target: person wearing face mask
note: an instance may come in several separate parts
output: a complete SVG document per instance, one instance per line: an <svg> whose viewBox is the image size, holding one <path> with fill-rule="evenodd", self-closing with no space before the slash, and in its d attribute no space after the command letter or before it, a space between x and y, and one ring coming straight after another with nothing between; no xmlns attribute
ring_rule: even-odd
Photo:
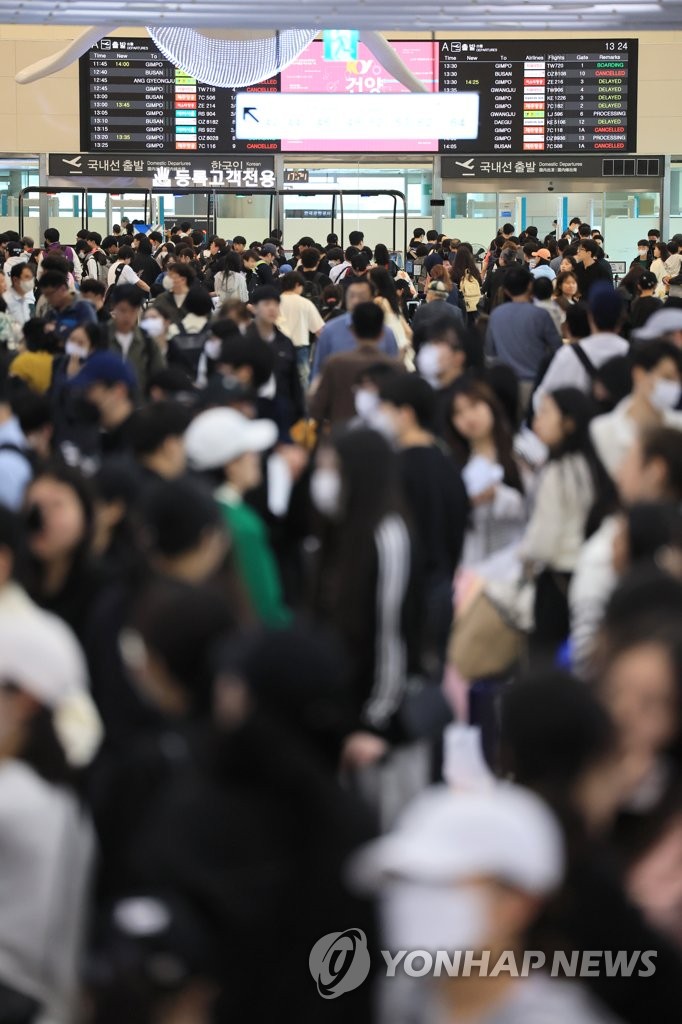
<svg viewBox="0 0 682 1024"><path fill-rule="evenodd" d="M376 303L369 302L356 305L351 315L351 328L357 340L356 350L336 354L326 362L317 386L309 400L309 414L319 423L333 425L351 420L357 410L353 386L362 370L370 366L384 364L398 372L405 370L401 362L384 354L379 348L384 328L384 313Z"/></svg>
<svg viewBox="0 0 682 1024"><path fill-rule="evenodd" d="M350 860L350 876L355 889L379 895L384 942L390 951L423 949L433 956L440 950L461 954L460 972L413 983L397 967L394 995L387 984L388 1019L399 1022L465 1024L526 1024L535 1020L555 1024L616 1024L579 984L550 977L549 971L532 970L520 977L525 950L532 948L527 933L562 880L565 868L564 843L559 822L547 805L528 789L506 783L479 791L454 791L444 786L429 788L409 805L390 834L367 845ZM466 952L488 961L489 970L463 969ZM506 968L496 973L494 967L506 953L517 964L518 972Z"/></svg>
<svg viewBox="0 0 682 1024"><path fill-rule="evenodd" d="M637 257L630 263L630 270L637 266L641 267L644 271L649 270L653 259L653 252L650 256L648 239L640 239L637 244L638 250Z"/></svg>
<svg viewBox="0 0 682 1024"><path fill-rule="evenodd" d="M262 485L261 454L276 445L278 433L276 425L270 420L250 420L234 409L215 408L199 414L185 432L185 449L190 467L199 472L218 471L224 481L215 494L227 529L231 537L238 572L256 615L261 622L270 627L286 626L292 617L284 604L281 582L276 562L268 541L265 525L258 513L245 502L245 495Z"/></svg>
<svg viewBox="0 0 682 1024"><path fill-rule="evenodd" d="M35 299L34 295L35 283L35 278L32 268L25 263L18 263L10 269L10 286L6 291L3 296L9 315L15 323L21 326L35 314Z"/></svg>
<svg viewBox="0 0 682 1024"><path fill-rule="evenodd" d="M403 800L421 789L428 775L428 752L408 742L400 715L409 676L419 671L421 664L421 592L412 539L402 510L400 466L387 440L376 430L356 429L336 434L333 444L325 442L318 449L310 484L310 498L321 519L319 526L321 540L311 601L317 619L334 628L344 644L349 658L354 727L344 746L343 767L378 808L384 825L392 821ZM403 782L395 775L403 764ZM408 769L412 790L406 794Z"/></svg>
<svg viewBox="0 0 682 1024"><path fill-rule="evenodd" d="M448 637L452 621L453 603L452 595L454 575L462 554L469 515L469 501L459 468L451 454L442 449L433 432L437 406L433 390L426 381L413 374L391 377L382 384L380 412L398 447L402 481L412 520L418 536L426 594L426 619L425 654L436 671L442 667Z"/></svg>
<svg viewBox="0 0 682 1024"><path fill-rule="evenodd" d="M676 346L666 340L639 344L632 352L632 393L620 402L612 412L596 418L590 428L593 442L601 460L611 476L615 475L629 449L642 431L662 426L672 426L682 430L682 413L678 409L682 395L682 355Z"/></svg>
<svg viewBox="0 0 682 1024"><path fill-rule="evenodd" d="M380 411L380 393L383 383L393 377L396 372L400 372L393 366L383 362L374 364L361 370L353 386L356 417L350 421L349 426L353 428L366 427L381 430L382 425Z"/></svg>

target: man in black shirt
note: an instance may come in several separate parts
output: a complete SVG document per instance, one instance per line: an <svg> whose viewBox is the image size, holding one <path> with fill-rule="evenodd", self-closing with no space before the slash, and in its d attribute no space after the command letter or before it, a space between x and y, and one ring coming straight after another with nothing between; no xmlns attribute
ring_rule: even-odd
<svg viewBox="0 0 682 1024"><path fill-rule="evenodd" d="M273 352L274 360L274 418L283 437L287 435L291 427L305 415L304 398L298 372L296 350L292 341L276 326L280 313L280 293L276 286L261 286L254 291L250 297L250 302L254 315L254 322L245 334L245 338L258 338L267 343Z"/></svg>
<svg viewBox="0 0 682 1024"><path fill-rule="evenodd" d="M597 282L602 281L612 284L611 275L600 260L603 256L603 252L597 244L590 238L581 238L576 256L577 265L576 274L582 299L587 300L591 289Z"/></svg>

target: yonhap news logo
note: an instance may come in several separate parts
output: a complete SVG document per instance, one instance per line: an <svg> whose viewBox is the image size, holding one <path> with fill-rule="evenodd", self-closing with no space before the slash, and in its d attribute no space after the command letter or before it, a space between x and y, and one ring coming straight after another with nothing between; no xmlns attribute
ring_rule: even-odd
<svg viewBox="0 0 682 1024"><path fill-rule="evenodd" d="M651 977L656 971L657 950L621 950L557 951L549 957L540 951L526 951L520 955L506 950L494 957L490 951L457 950L453 951L399 950L395 952L380 950L385 966L387 979L400 974L410 978L437 977L496 977L506 974L512 977L528 977L532 971L543 970L552 978L618 977ZM360 928L350 928L345 931L328 933L316 942L309 955L309 968L321 998L333 999L358 988L368 977L371 965L366 935Z"/></svg>
<svg viewBox="0 0 682 1024"><path fill-rule="evenodd" d="M326 999L334 999L359 987L367 978L371 965L366 936L361 929L351 928L341 932L332 932L319 939L312 948L309 958L309 969L317 985L318 994Z"/></svg>

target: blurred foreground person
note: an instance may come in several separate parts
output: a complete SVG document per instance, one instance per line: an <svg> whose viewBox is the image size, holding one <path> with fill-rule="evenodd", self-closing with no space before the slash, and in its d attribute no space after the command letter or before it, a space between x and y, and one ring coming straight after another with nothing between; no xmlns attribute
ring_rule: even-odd
<svg viewBox="0 0 682 1024"><path fill-rule="evenodd" d="M101 727L87 692L87 676L84 659L71 631L58 619L31 606L19 609L15 600L13 610L4 605L0 631L0 904L0 1020L9 1024L71 1024L77 1018L79 998L79 972L91 869L94 855L94 835L77 791L78 770L89 763L99 743Z"/></svg>
<svg viewBox="0 0 682 1024"><path fill-rule="evenodd" d="M359 887L379 892L382 898L383 937L390 952L419 950L434 957L442 949L454 960L460 954L459 967L450 975L442 970L440 977L411 980L399 966L385 984L387 1015L379 1020L421 1022L446 1021L450 1024L528 1024L535 1021L551 1024L613 1024L614 1018L594 1004L579 984L559 980L536 968L522 975L524 952L530 948L525 935L546 900L561 882L564 865L563 845L559 825L550 810L532 792L504 783L484 791L458 792L442 787L427 790L406 809L393 832L361 851L352 864L352 876ZM509 966L494 971L502 957ZM466 969L467 958L479 964Z"/></svg>

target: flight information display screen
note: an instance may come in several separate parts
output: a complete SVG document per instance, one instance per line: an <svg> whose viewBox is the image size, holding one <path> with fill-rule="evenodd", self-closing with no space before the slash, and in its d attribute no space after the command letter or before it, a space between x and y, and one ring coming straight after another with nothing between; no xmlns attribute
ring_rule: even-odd
<svg viewBox="0 0 682 1024"><path fill-rule="evenodd" d="M572 39L567 41L471 41L451 40L439 42L439 92L477 91L481 97L479 133L476 143L441 140L441 152L499 153L583 153L636 152L637 86L637 39L594 40Z"/></svg>
<svg viewBox="0 0 682 1024"><path fill-rule="evenodd" d="M396 128L367 133L361 117L362 98L385 94L408 99L410 94L361 43L356 61L325 61L322 41L313 41L282 74L242 91L203 85L173 66L148 38L100 39L80 60L81 116L81 149L85 152L151 153L314 152L570 153L620 153L636 151L637 77L637 43L636 39L551 41L396 41L392 45L428 92L478 94L478 122L452 139L444 126L457 120L443 117L437 129L425 115L423 127L410 123L407 101L403 118L393 118ZM293 110L301 115L282 119L287 126L274 138L264 138L257 104L244 114L249 102L242 93L290 95ZM328 117L311 117L304 98L324 109L325 96L353 98L348 107L349 118L364 129L354 137L350 131L329 132Z"/></svg>

